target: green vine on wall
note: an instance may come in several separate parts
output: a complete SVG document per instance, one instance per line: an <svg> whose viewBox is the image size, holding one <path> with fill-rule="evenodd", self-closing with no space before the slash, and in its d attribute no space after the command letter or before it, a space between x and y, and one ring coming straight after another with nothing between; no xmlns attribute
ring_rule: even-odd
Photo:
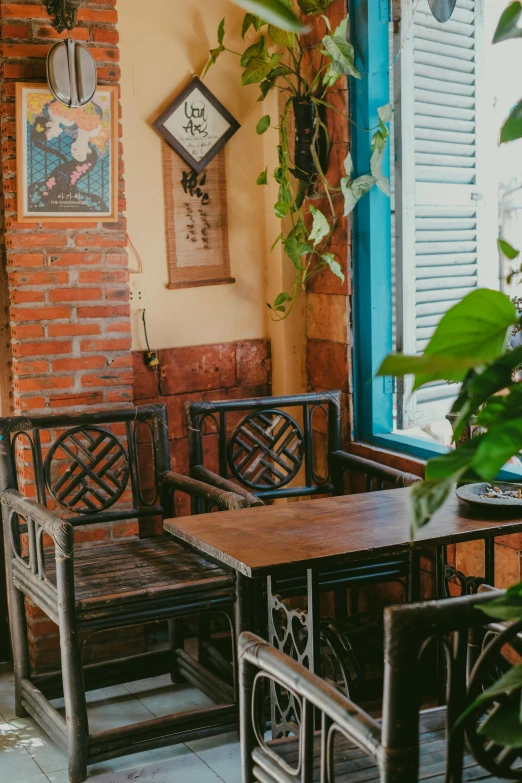
<svg viewBox="0 0 522 783"><path fill-rule="evenodd" d="M242 53L225 46L225 18L218 26L218 46L211 51L204 75L225 51L238 56L242 69L241 85L260 84L259 101L263 101L271 90L278 89L284 96L282 109L276 125L269 115L263 115L255 130L261 135L272 129L277 132L278 166L270 173L267 167L258 177L257 184L264 187L272 177L278 184L278 198L273 210L278 218L287 220L287 226L274 242L272 249L280 242L295 271L293 286L290 291L282 291L268 306L272 320L283 321L292 311L298 294L317 273L327 268L343 282L344 276L341 264L330 248L338 223L334 202L334 196L342 195L345 217L351 213L359 200L375 186L390 195L389 182L382 172L382 161L389 134L386 125L391 119L392 111L390 104L378 109L379 123L373 130L370 172L356 177L350 152L346 157L343 170L333 185L326 177L331 144L325 114L328 109L351 121L347 114L328 101L328 94L341 77L361 78L354 62L354 50L348 39L348 16L333 31L325 13L334 0L297 0L302 17L321 17L325 35L318 44L303 46L299 36L265 21L266 15L262 18L249 12L244 16L241 35L256 38ZM328 204L327 215L304 199L311 193L325 196ZM293 0L278 0L292 15L295 10ZM292 114L295 126L295 148L291 149ZM256 7L265 6L258 2Z"/></svg>

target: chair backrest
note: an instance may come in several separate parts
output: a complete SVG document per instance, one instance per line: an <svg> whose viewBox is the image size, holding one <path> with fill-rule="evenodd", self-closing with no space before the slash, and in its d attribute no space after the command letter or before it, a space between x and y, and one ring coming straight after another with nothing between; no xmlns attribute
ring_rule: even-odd
<svg viewBox="0 0 522 783"><path fill-rule="evenodd" d="M255 781L254 767L270 772L270 779L282 781L295 774L275 746L269 747L264 740L265 714L263 707L266 680L289 702L295 702L296 730L300 737L298 755L301 783L314 780L314 730L320 716L323 733L320 753L321 779L334 783L333 764L337 738L343 737L356 744L372 757L379 768L381 783L416 783L419 779L420 718L423 684L421 657L430 640L436 640L445 648L448 679L446 718L446 782L461 783L466 739L476 761L496 779L522 780L522 748L507 747L498 739L494 744L481 729L498 711L500 701L509 706L509 696L492 695L470 711L463 722L456 721L497 677L519 659L522 651L522 620L510 625L489 624L480 607L497 597L497 593L390 607L385 611L385 679L382 723L378 722L333 687L252 633L240 637L241 727L243 783ZM520 690L513 695L513 709L519 710Z"/></svg>
<svg viewBox="0 0 522 783"><path fill-rule="evenodd" d="M327 454L341 449L341 426L342 420L341 395L339 391L297 395L212 402L189 402L186 407L189 446L190 468L196 478L198 467L214 469L215 465L205 464L204 434L211 431L218 434L218 468L220 476L234 480L260 498L269 499L331 493L336 489L335 478L330 475L328 459L320 459L316 446L319 441L327 442ZM304 479L297 486L294 479L300 475Z"/></svg>
<svg viewBox="0 0 522 783"><path fill-rule="evenodd" d="M168 432L165 404L115 410L42 416L19 416L0 419L0 490L15 488L33 497L44 506L64 514L75 525L148 517L173 516L170 493L157 479L170 468Z"/></svg>

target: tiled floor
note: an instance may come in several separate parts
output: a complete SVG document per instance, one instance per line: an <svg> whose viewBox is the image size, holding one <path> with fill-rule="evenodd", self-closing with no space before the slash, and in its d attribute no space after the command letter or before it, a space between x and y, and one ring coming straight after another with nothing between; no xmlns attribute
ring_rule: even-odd
<svg viewBox="0 0 522 783"><path fill-rule="evenodd" d="M241 783L238 740L236 733L123 757L90 766L88 780L97 783L126 783L134 781L143 783ZM4 674L0 676L0 783L68 783L66 758L31 718L19 719L14 714L12 675ZM89 692L88 697L88 710L91 731L98 731L201 706L210 706L211 702L198 691L189 687L171 685L169 677L165 676Z"/></svg>

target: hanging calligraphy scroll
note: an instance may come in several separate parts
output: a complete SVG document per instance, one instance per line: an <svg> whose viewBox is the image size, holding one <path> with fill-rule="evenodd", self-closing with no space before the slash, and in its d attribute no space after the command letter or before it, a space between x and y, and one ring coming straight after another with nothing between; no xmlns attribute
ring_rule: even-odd
<svg viewBox="0 0 522 783"><path fill-rule="evenodd" d="M220 151L201 173L194 172L167 144L163 143L163 163L165 190L167 247L170 289L232 283L236 281L230 275L225 160L224 150Z"/></svg>

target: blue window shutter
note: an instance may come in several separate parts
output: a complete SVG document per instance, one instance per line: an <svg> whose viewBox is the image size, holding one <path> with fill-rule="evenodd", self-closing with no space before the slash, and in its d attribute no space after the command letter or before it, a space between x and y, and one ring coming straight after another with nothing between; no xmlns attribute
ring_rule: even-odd
<svg viewBox="0 0 522 783"><path fill-rule="evenodd" d="M412 23L411 16L415 4L408 0L400 0L400 25L395 26L394 45L395 54L403 43L394 72L396 159L395 182L396 290L396 337L398 350L408 354L422 353L428 343L442 315L465 295L478 286L498 287L497 253L495 247L495 210L487 210L487 150L482 154L480 114L485 109L481 93L483 60L483 0L458 0L453 17L442 25L431 14L427 0L420 0ZM458 387L441 383L430 385L413 394L411 379L401 379L398 385L397 423L400 430L423 425L444 417L457 393ZM489 197L497 199L494 187Z"/></svg>

